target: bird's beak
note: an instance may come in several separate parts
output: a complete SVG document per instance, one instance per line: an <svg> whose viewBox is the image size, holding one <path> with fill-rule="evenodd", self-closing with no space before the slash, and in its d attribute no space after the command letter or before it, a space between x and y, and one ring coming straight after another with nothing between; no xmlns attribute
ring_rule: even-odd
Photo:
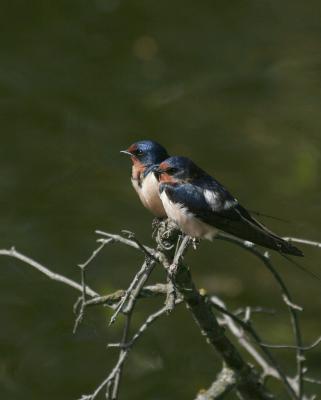
<svg viewBox="0 0 321 400"><path fill-rule="evenodd" d="M121 153L132 156L132 153L127 150L121 150L120 153Z"/></svg>

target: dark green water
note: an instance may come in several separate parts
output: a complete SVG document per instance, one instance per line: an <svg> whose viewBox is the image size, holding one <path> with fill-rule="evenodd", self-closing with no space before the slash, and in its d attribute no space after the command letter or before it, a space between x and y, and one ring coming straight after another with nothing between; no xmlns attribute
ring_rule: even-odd
<svg viewBox="0 0 321 400"><path fill-rule="evenodd" d="M30 2L14 1L1 3L0 68L1 174L0 249L12 245L56 271L78 280L77 264L85 260L95 246L95 228L118 232L124 228L135 231L141 240L150 243L151 217L140 205L129 183L129 162L118 153L136 139L151 138L160 141L171 153L188 155L226 185L247 207L290 220L290 224L265 220L277 233L321 240L320 172L321 120L321 10L319 1L302 2L250 1L239 2L145 1L110 0L49 2L34 0ZM121 333L121 323L107 329L108 312L92 309L76 336L72 335L73 318L72 306L78 294L71 289L53 282L20 263L1 257L0 264L0 397L5 400L76 399L83 393L90 393L103 379L115 361L116 350L105 350L106 342L115 342ZM184 307L150 329L132 353L125 371L121 399L174 400L192 398L199 388L209 386L220 366L220 360L210 351ZM260 316L254 319L266 342L291 343L288 315L273 279L255 259L227 243L202 243L197 252L187 255L196 283L221 296L232 309L247 305L262 305L278 309L276 317ZM305 343L311 343L321 332L320 311L321 307L320 284L279 258L273 256L296 301L306 309L301 317ZM104 293L126 287L142 260L134 251L113 245L100 255L89 271L89 283ZM307 354L311 375L321 378L321 350L317 349ZM159 301L139 304L133 325L137 328L147 314L159 306ZM306 265L320 274L320 251L306 247ZM280 350L276 354L289 371L294 372L294 353ZM152 281L164 279L163 271L155 271ZM318 393L318 388L309 386L310 393Z"/></svg>

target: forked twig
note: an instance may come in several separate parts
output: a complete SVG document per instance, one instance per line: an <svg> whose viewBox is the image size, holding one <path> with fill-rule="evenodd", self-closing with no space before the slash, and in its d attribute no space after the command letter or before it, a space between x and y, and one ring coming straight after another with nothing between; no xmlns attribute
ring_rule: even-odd
<svg viewBox="0 0 321 400"><path fill-rule="evenodd" d="M240 239L221 233L218 234L217 239L228 241L238 245L239 246L259 258L272 274L278 284L282 294L282 297L288 308L290 314L292 326L297 348L296 353L297 370L298 382L298 398L301 399L303 394L303 375L304 363L305 359L304 356L304 352L302 349L302 339L300 326L299 322L299 318L296 312L300 309L294 303L287 287L279 274L272 264L269 257L268 252L266 252L263 254L259 251L253 243L244 241Z"/></svg>
<svg viewBox="0 0 321 400"><path fill-rule="evenodd" d="M225 316L223 320L232 333L239 341L239 342L245 349L255 360L259 364L263 371L263 378L271 376L282 381L290 396L295 399L297 398L294 390L285 374L283 373L282 369L271 353L268 348L265 348L261 345L262 341L259 335L250 323L244 321L227 310L225 304L218 298L214 296L210 296L211 305L221 312ZM238 327L238 326L251 335L255 343L262 351L267 358L268 362L261 356L247 339L242 331Z"/></svg>
<svg viewBox="0 0 321 400"><path fill-rule="evenodd" d="M18 251L12 246L10 250L2 249L0 251L0 255L8 256L17 259L30 266L34 268L40 272L45 275L50 279L58 282L63 283L81 292L83 291L82 285L75 281L60 274L54 272L49 269L33 259L25 255ZM99 294L88 286L86 286L86 293L91 297L99 296Z"/></svg>
<svg viewBox="0 0 321 400"><path fill-rule="evenodd" d="M141 290L145 284L152 270L155 265L154 259L146 259L141 268L135 276L116 308L115 311L110 320L110 325L114 323L120 312L129 313L137 299Z"/></svg>
<svg viewBox="0 0 321 400"><path fill-rule="evenodd" d="M184 237L182 241L177 242L177 230L171 222L161 220L157 233L157 250L144 245L137 240L132 232L124 231L128 237L97 231L102 237L97 240L99 245L83 264L78 265L81 271L81 284L54 272L12 248L8 250L0 249L0 255L13 257L36 269L51 279L66 284L82 293L75 306L78 314L75 324L75 330L83 318L86 307L100 304L107 305L115 310L112 320L121 312L125 315L126 321L120 343L108 347L119 347L119 356L114 368L102 383L89 395L82 396L82 400L94 400L105 388L107 400L116 400L118 396L123 368L129 353L150 325L177 305L184 301L191 311L195 320L211 345L215 348L226 362L226 364L218 377L208 390L199 394L196 400L206 400L222 398L230 390L234 389L246 399L268 399L271 394L266 388L256 370L250 367L224 332L223 326L227 327L240 344L254 359L263 371L263 377L271 376L282 381L291 398L297 400L308 400L308 396L304 394L303 381L317 384L321 382L305 375L307 370L304 366L304 352L311 350L321 343L321 337L308 346L303 346L301 336L298 314L303 308L294 303L283 280L271 262L267 252L263 254L252 243L220 234L217 238L230 241L248 251L260 259L273 275L280 288L283 300L289 309L296 345L267 344L263 342L251 323L252 312L271 312L262 307L237 310L237 315L228 311L221 300L214 297L202 296L196 288L189 271L182 262L185 253L190 243L190 238ZM126 291L120 290L105 296L101 296L86 284L86 269L107 243L120 243L144 253L145 261ZM167 294L165 306L149 316L136 332L129 338L131 318L138 298L154 296ZM287 377L269 349L292 349L296 350L297 372L295 379ZM157 262L162 263L170 278L169 283L144 286ZM298 238L284 238L290 241L321 248L321 243ZM211 307L219 311L221 316L216 318ZM227 381L222 385L224 375Z"/></svg>
<svg viewBox="0 0 321 400"><path fill-rule="evenodd" d="M149 316L141 326L132 338L127 344L120 343L120 344L108 346L109 347L121 347L121 352L117 362L110 374L107 377L95 390L92 394L83 396L80 400L95 400L99 394L105 387L108 389L113 385L109 383L113 381L119 373L132 347L145 331L150 326L159 318L167 313L166 307L162 307L161 309L154 313ZM114 397L107 397L108 400L114 400ZM110 393L113 393L112 389Z"/></svg>
<svg viewBox="0 0 321 400"><path fill-rule="evenodd" d="M80 269L81 275L81 280L82 294L80 298L76 302L74 306L74 312L78 314L75 320L73 331L74 335L76 332L78 327L84 318L84 314L86 305L86 279L85 281L86 273L86 269L89 265L97 256L105 246L114 240L111 238L103 241L101 243L92 253L88 259L83 263L77 265Z"/></svg>

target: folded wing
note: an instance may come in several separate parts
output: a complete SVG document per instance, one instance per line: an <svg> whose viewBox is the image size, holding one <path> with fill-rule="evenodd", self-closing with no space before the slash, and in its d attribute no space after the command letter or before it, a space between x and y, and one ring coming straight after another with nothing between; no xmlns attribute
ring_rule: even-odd
<svg viewBox="0 0 321 400"><path fill-rule="evenodd" d="M239 204L237 200L217 181L208 175L205 175L201 178L193 181L193 183L185 183L177 185L169 184L161 184L160 191L165 190L167 195L172 202L181 204L185 207L199 219L205 223L232 235L265 247L284 253L299 256L304 256L301 251L272 232L251 216L247 210Z"/></svg>

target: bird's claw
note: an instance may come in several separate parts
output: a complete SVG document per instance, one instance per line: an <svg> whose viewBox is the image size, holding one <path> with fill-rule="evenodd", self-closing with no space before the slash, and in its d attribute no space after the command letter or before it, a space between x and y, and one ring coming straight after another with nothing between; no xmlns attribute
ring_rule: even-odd
<svg viewBox="0 0 321 400"><path fill-rule="evenodd" d="M160 226L163 220L162 218L156 217L155 217L152 222L152 237L156 237Z"/></svg>

